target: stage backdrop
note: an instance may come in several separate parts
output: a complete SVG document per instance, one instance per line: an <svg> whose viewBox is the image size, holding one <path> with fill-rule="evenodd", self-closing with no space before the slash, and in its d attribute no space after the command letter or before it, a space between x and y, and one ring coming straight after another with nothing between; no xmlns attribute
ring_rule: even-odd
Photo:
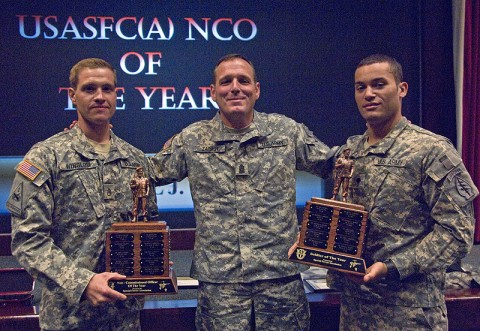
<svg viewBox="0 0 480 331"><path fill-rule="evenodd" d="M118 75L118 109L113 121L115 133L147 153L154 153L160 150L166 140L192 122L213 117L217 110L209 91L213 67L219 58L228 53L240 53L251 59L256 66L262 92L255 109L263 112L284 114L306 124L321 139L329 145L342 144L349 135L362 133L366 127L358 113L354 102L353 75L356 64L364 56L378 52L390 54L404 64L404 75L410 86L403 113L415 124L420 124L420 41L418 37L421 16L418 0L352 1L154 1L59 1L33 2L1 1L0 50L0 156L3 161L1 173L0 212L5 213L5 201L10 187L13 163L35 143L63 130L77 115L67 95L69 69L75 62L87 57L99 57L113 63ZM192 208L186 183L157 190L160 208L173 209ZM302 206L311 195L322 195L322 182L300 174L298 206Z"/></svg>

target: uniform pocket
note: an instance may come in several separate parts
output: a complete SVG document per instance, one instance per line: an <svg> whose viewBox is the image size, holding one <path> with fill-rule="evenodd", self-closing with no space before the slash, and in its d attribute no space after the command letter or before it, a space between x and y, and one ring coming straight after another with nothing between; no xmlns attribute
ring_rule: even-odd
<svg viewBox="0 0 480 331"><path fill-rule="evenodd" d="M412 212L412 206L418 205L415 201L418 195L418 188L407 180L399 174L395 170L385 169L381 173L377 178L378 183L378 187L374 201L375 208L371 212L370 217L397 231L402 228L404 223Z"/></svg>

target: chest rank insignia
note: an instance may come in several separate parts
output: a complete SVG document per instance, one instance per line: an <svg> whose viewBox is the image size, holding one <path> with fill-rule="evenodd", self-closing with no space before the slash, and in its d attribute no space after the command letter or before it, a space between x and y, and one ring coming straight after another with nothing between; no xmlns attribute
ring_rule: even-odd
<svg viewBox="0 0 480 331"><path fill-rule="evenodd" d="M248 165L243 163L236 165L236 176L248 176Z"/></svg>

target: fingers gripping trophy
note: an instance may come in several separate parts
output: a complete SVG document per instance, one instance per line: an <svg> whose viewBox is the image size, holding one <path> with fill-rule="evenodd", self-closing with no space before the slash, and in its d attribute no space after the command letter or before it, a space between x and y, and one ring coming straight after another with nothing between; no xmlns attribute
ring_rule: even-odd
<svg viewBox="0 0 480 331"><path fill-rule="evenodd" d="M350 181L355 169L354 162L350 157L351 150L346 147L336 161L333 172L334 180L332 199L326 199L313 197L310 201L307 201L303 216L302 227L300 233L298 245L291 252L289 258L296 262L340 271L355 274L366 274L366 265L362 255L365 243L368 218L368 214L363 206L347 202ZM336 200L341 191L341 201Z"/></svg>

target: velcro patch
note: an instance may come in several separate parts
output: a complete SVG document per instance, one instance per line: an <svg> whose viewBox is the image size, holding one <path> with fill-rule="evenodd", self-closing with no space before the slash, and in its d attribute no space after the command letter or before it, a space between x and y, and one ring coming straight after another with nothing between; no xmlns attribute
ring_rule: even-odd
<svg viewBox="0 0 480 331"><path fill-rule="evenodd" d="M387 158L375 158L374 164L378 166L382 166L401 167L405 167L406 165L406 161L401 159Z"/></svg>
<svg viewBox="0 0 480 331"><path fill-rule="evenodd" d="M23 160L17 167L17 171L23 175L30 180L33 181L42 171L39 167L35 165L31 162L27 160Z"/></svg>
<svg viewBox="0 0 480 331"><path fill-rule="evenodd" d="M22 203L23 188L23 184L22 182L18 184L18 185L12 192L7 202L7 207L10 211L13 214L20 217L22 213L23 206Z"/></svg>
<svg viewBox="0 0 480 331"><path fill-rule="evenodd" d="M70 163L62 162L60 163L59 167L61 170L65 170L69 171L74 170L80 170L92 168L96 167L97 165L96 161L90 161L88 162L68 162Z"/></svg>
<svg viewBox="0 0 480 331"><path fill-rule="evenodd" d="M222 153L226 152L226 146L224 145L206 145L204 146L200 146L194 149L195 152L204 153Z"/></svg>
<svg viewBox="0 0 480 331"><path fill-rule="evenodd" d="M139 163L135 161L121 160L120 163L122 168L131 168L135 169L141 165Z"/></svg>
<svg viewBox="0 0 480 331"><path fill-rule="evenodd" d="M468 182L460 176L455 176L454 179L455 186L457 190L458 194L464 198L468 201L474 196L474 191Z"/></svg>
<svg viewBox="0 0 480 331"><path fill-rule="evenodd" d="M475 195L475 191L468 180L467 180L463 177L463 173L461 169L457 169L453 171L447 176L447 180L451 182L455 188L458 195L467 201L470 201Z"/></svg>
<svg viewBox="0 0 480 331"><path fill-rule="evenodd" d="M257 144L258 148L262 149L263 148L272 148L286 146L288 145L288 140L286 139L281 139L277 140L273 140L258 142Z"/></svg>

